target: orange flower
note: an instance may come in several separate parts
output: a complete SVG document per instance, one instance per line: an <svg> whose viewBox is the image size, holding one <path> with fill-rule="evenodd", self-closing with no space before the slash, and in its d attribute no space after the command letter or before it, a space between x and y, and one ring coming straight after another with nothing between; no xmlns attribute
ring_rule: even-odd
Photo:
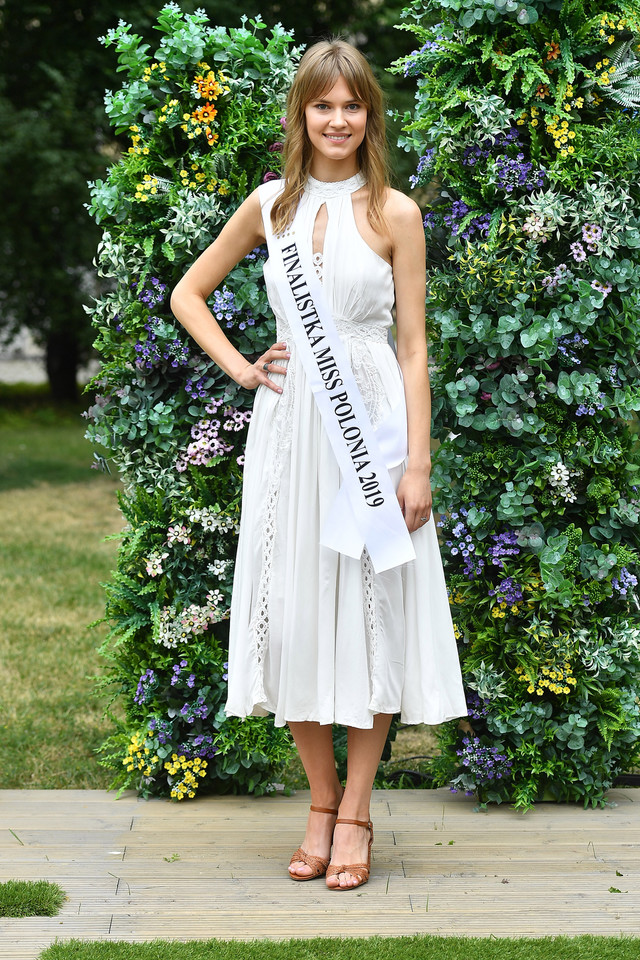
<svg viewBox="0 0 640 960"><path fill-rule="evenodd" d="M557 59L560 55L560 48L558 44L554 42L551 42L546 45L548 49L546 56L546 60L553 60Z"/></svg>
<svg viewBox="0 0 640 960"><path fill-rule="evenodd" d="M213 122L217 114L217 111L213 105L207 102L204 106L198 107L194 110L192 115L193 119L202 124L207 125Z"/></svg>
<svg viewBox="0 0 640 960"><path fill-rule="evenodd" d="M537 89L536 96L542 99L546 97L549 93L549 89L548 85L544 84L540 84Z"/></svg>

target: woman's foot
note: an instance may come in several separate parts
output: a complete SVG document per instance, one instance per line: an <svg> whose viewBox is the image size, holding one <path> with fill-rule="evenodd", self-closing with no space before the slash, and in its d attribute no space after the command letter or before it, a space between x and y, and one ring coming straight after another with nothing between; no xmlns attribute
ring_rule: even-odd
<svg viewBox="0 0 640 960"><path fill-rule="evenodd" d="M299 849L294 855L289 866L289 874L296 879L311 879L324 875L330 857L333 833L337 814L338 800L333 807L322 808L312 805L309 813L304 841ZM303 852L311 862L295 859L297 852Z"/></svg>
<svg viewBox="0 0 640 960"><path fill-rule="evenodd" d="M370 850L372 839L372 829L368 824L369 820L359 820L357 824L350 821L342 822L342 811L341 816L335 826L333 837L333 844L330 867L327 875L326 884L331 889L347 889L359 886L368 881L370 862ZM337 867L345 868L336 873L332 872Z"/></svg>

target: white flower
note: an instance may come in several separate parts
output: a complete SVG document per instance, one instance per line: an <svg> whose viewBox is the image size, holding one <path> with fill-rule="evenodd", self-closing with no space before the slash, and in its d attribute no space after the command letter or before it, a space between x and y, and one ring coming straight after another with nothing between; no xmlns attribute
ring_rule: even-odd
<svg viewBox="0 0 640 960"><path fill-rule="evenodd" d="M158 576L164 572L162 565L163 560L169 556L168 552L160 553L155 552L151 554L149 558L146 561L146 570L148 575L152 577Z"/></svg>

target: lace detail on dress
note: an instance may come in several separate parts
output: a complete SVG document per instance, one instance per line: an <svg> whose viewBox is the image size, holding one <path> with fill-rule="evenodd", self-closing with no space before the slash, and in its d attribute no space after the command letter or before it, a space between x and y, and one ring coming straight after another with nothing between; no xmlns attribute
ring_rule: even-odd
<svg viewBox="0 0 640 960"><path fill-rule="evenodd" d="M270 638L269 597L272 574L272 564L274 545L277 532L277 512L281 479L285 458L289 456L293 432L293 418L292 414L295 394L295 365L288 362L286 379L287 385L279 399L274 424L274 442L272 448L273 454L270 461L270 476L263 514L261 519L262 541L262 560L254 610L250 623L250 631L253 637L255 658L258 667L256 685L253 695L255 703L263 703L266 699L264 684L264 664Z"/></svg>
<svg viewBox="0 0 640 960"><path fill-rule="evenodd" d="M375 592L375 573L369 553L365 547L361 560L362 585L365 629L365 633L369 655L369 673L371 681L371 699L375 700L376 690L378 643L380 628L378 608Z"/></svg>
<svg viewBox="0 0 640 960"><path fill-rule="evenodd" d="M388 395L385 389L377 366L369 350L363 345L356 341L353 345L351 356L351 367L369 419L374 428L379 424L389 411Z"/></svg>
<svg viewBox="0 0 640 960"><path fill-rule="evenodd" d="M305 189L310 195L320 198L324 200L353 193L362 187L366 183L366 179L362 173L357 173L352 177L342 181L327 182L318 180L311 176L308 177Z"/></svg>
<svg viewBox="0 0 640 960"><path fill-rule="evenodd" d="M317 252L313 254L313 263L316 274L321 283L323 280L323 264L324 266L323 253L321 252Z"/></svg>
<svg viewBox="0 0 640 960"><path fill-rule="evenodd" d="M361 321L354 321L347 319L338 317L333 319L336 328L342 340L355 340L364 343L371 341L382 343L388 343L388 328L384 326L380 325L369 324Z"/></svg>

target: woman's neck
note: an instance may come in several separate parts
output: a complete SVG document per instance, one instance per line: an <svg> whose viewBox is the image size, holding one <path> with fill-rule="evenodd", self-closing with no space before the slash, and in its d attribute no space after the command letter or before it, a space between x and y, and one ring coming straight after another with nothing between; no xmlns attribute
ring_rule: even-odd
<svg viewBox="0 0 640 960"><path fill-rule="evenodd" d="M351 156L342 160L333 160L320 156L313 156L310 171L310 175L316 179L325 182L336 182L346 180L356 175L359 171L359 166L355 156Z"/></svg>

